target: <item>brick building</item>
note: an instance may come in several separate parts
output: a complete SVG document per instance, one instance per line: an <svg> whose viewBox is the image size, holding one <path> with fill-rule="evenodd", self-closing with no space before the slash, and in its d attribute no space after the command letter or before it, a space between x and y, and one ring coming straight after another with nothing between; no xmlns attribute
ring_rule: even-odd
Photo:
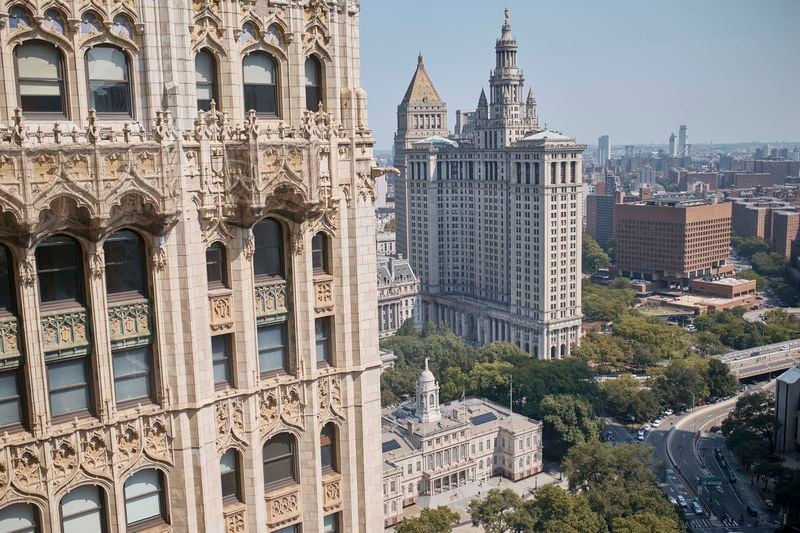
<svg viewBox="0 0 800 533"><path fill-rule="evenodd" d="M787 260L797 256L800 243L800 207L770 197L733 198L733 228L736 233L743 237L757 236L767 241L773 251L785 256Z"/></svg>

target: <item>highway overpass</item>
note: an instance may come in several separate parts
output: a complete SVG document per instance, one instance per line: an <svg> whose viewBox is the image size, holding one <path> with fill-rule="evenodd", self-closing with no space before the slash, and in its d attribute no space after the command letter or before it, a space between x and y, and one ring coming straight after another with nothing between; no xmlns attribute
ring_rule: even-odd
<svg viewBox="0 0 800 533"><path fill-rule="evenodd" d="M725 353L716 357L728 365L732 374L739 379L780 372L790 368L800 362L800 338L789 341L767 345L750 349Z"/></svg>

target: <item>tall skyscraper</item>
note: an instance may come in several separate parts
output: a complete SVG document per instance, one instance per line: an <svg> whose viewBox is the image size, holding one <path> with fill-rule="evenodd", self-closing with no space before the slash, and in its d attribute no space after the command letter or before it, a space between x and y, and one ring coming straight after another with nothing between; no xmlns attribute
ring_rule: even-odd
<svg viewBox="0 0 800 533"><path fill-rule="evenodd" d="M687 125L681 125L679 129L678 142L678 150L677 157L688 157L687 148L687 139L688 141L687 132Z"/></svg>
<svg viewBox="0 0 800 533"><path fill-rule="evenodd" d="M608 135L601 135L598 140L598 164L601 165L606 165L606 164L610 158L610 140Z"/></svg>
<svg viewBox="0 0 800 533"><path fill-rule="evenodd" d="M9 127L0 140L0 531L229 533L381 531L383 524L375 238L373 138L366 122L366 97L359 81L358 0L286 2L187 2L98 0L94 2L18 3L11 9L19 22L2 26L4 55L16 64L0 72L10 105L0 106L0 121Z"/></svg>
<svg viewBox="0 0 800 533"><path fill-rule="evenodd" d="M558 358L570 353L571 345L579 340L581 317L580 298L582 153L587 146L576 143L574 138L539 127L536 102L530 90L525 98L523 74L517 65L517 44L507 15L495 47L496 64L489 81L489 100L481 90L476 111L461 114L461 136L445 137L445 131L420 131L422 125L405 117L412 99L406 97L398 110L399 129L396 138L396 163L402 171L396 185L407 200L397 204L399 218L407 221L409 259L421 282L423 319L447 323L470 342L482 344L498 340L511 341L538 358ZM414 95L420 82L429 94L436 94L419 62L407 94ZM444 108L437 95L437 106Z"/></svg>
<svg viewBox="0 0 800 533"><path fill-rule="evenodd" d="M676 137L674 133L671 133L669 139L669 146L668 153L669 157L676 157L677 154L676 149Z"/></svg>

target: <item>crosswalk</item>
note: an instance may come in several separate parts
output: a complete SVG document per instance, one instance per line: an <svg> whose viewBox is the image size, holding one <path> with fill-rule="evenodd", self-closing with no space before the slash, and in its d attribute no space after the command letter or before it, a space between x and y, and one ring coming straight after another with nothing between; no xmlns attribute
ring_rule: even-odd
<svg viewBox="0 0 800 533"><path fill-rule="evenodd" d="M688 521L688 525L690 529L703 529L712 527L710 520L706 518L696 518ZM730 518L722 519L722 526L729 528L737 528L750 523L752 522L745 520L745 524L741 524L736 520ZM776 525L768 518L762 516L757 519L758 526L765 527L772 527Z"/></svg>
<svg viewBox="0 0 800 533"><path fill-rule="evenodd" d="M732 519L723 519L722 522L725 527L734 528L739 527L739 523L736 520Z"/></svg>
<svg viewBox="0 0 800 533"><path fill-rule="evenodd" d="M712 526L708 519L701 518L699 519L694 519L689 521L689 527L692 529L708 528Z"/></svg>

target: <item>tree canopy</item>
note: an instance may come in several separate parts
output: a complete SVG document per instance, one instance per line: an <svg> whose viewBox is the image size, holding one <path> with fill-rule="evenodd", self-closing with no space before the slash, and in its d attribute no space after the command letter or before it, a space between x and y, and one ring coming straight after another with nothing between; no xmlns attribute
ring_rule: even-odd
<svg viewBox="0 0 800 533"><path fill-rule="evenodd" d="M440 506L434 509L430 508L423 509L419 517L405 519L395 526L396 533L448 533L452 532L452 528L459 522L460 517L458 513L453 511L445 506Z"/></svg>

